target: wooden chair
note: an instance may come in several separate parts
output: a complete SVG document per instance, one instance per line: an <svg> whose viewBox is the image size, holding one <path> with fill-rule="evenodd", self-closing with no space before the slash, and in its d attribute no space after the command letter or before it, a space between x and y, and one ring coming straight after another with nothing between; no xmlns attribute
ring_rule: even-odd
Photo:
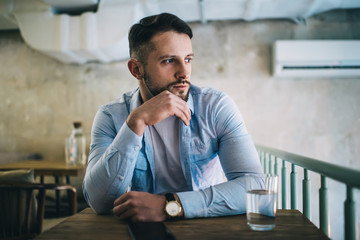
<svg viewBox="0 0 360 240"><path fill-rule="evenodd" d="M4 183L0 183L0 239L31 239L41 233L44 216L45 196L46 190L67 190L69 195L71 198L71 210L74 215L77 211L77 193L75 187L68 185L29 183L8 182Z"/></svg>

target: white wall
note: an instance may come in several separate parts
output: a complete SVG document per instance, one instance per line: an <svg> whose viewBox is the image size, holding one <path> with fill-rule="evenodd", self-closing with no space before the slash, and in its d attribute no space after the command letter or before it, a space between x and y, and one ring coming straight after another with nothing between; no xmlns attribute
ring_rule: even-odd
<svg viewBox="0 0 360 240"><path fill-rule="evenodd" d="M277 39L360 39L360 10L341 10L325 13L308 19L306 24L298 24L285 20L266 20L250 22L238 21L224 21L210 22L205 25L198 23L191 23L194 32L193 45L195 53L192 82L201 86L209 86L222 90L230 95L237 103L245 119L249 131L257 143L344 166L360 169L360 93L360 79L273 79L270 72L271 58L271 44ZM0 153L16 155L38 152L48 159L64 159L64 140L70 133L73 120L82 121L89 144L92 121L98 106L119 97L123 92L135 89L137 82L127 71L126 62L102 64L70 65L61 63L33 50L26 45L18 32L6 32L2 31L0 38ZM332 239L342 239L342 209L344 198L344 189L342 185L330 182L329 188L335 185L336 189L330 197ZM318 178L312 176L314 198L316 204ZM313 221L317 223L317 204L313 205ZM10 159L0 158L1 163Z"/></svg>

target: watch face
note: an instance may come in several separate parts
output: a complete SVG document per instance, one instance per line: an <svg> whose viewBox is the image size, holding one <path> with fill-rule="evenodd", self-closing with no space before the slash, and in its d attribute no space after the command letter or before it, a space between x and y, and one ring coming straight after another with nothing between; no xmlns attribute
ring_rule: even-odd
<svg viewBox="0 0 360 240"><path fill-rule="evenodd" d="M168 202L165 209L167 213L168 214L173 217L177 216L178 215L180 211L180 207L179 206L175 201L170 201L172 202Z"/></svg>

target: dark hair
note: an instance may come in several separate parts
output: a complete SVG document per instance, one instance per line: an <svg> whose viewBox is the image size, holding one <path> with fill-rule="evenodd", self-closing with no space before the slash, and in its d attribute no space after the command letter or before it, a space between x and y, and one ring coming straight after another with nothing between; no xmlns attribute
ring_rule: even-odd
<svg viewBox="0 0 360 240"><path fill-rule="evenodd" d="M146 64L146 60L149 52L155 49L152 44L149 44L153 36L159 33L167 32L172 31L179 33L184 33L188 35L191 39L193 35L191 29L188 24L176 16L172 14L166 13L162 13L158 15L149 16L141 19L139 23L133 25L130 30L128 38L129 42L129 46L130 56L138 58L138 60Z"/></svg>

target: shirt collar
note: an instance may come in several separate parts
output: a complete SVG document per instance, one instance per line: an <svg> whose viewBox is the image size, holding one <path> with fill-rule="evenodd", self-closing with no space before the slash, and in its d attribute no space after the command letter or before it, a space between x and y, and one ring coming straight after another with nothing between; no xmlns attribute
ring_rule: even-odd
<svg viewBox="0 0 360 240"><path fill-rule="evenodd" d="M142 102L140 92L138 87L133 93L132 98L131 96L130 106L130 110L129 112L133 111L136 108L141 105Z"/></svg>

